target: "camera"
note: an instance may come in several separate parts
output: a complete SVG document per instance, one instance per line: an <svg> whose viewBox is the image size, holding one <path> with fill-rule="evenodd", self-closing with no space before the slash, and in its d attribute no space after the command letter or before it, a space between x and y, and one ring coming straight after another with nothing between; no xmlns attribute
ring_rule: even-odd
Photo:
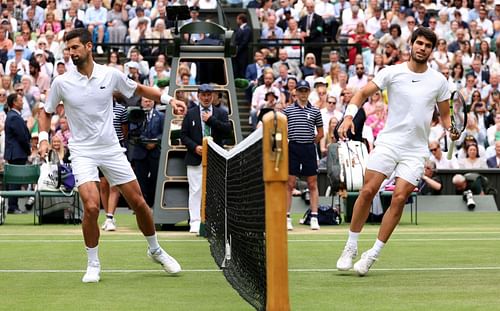
<svg viewBox="0 0 500 311"><path fill-rule="evenodd" d="M467 207L469 210L473 210L474 209L476 205L474 200L473 199L473 195L471 190L467 190L465 191L464 191L463 195L466 202Z"/></svg>

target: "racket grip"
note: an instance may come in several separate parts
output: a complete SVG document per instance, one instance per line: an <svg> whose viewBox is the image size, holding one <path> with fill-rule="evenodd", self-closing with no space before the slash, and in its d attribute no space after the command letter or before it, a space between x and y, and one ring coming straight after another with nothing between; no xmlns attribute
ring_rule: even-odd
<svg viewBox="0 0 500 311"><path fill-rule="evenodd" d="M452 159L454 150L455 148L455 141L452 140L449 147L447 154L447 159L450 160Z"/></svg>

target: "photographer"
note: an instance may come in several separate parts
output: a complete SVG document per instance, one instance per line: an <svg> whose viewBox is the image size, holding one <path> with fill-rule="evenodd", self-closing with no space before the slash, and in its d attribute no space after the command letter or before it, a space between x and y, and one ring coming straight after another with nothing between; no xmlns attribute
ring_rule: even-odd
<svg viewBox="0 0 500 311"><path fill-rule="evenodd" d="M131 158L140 187L149 206L153 206L155 197L155 191L161 151L161 146L160 141L162 136L165 118L163 113L155 109L155 102L147 98L143 97L141 101L141 106L145 114L145 119L136 129L135 134L139 136L132 152Z"/></svg>
<svg viewBox="0 0 500 311"><path fill-rule="evenodd" d="M482 181L483 177L477 173L466 173L465 175L457 174L453 176L452 181L453 185L455 186L456 194L462 194L464 202L466 202L468 210L473 210L476 205L473 199L473 195L482 195L484 194Z"/></svg>

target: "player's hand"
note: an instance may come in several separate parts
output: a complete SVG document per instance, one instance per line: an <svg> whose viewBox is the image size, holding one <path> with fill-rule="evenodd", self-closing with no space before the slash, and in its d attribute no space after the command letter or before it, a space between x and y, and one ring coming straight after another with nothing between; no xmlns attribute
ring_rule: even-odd
<svg viewBox="0 0 500 311"><path fill-rule="evenodd" d="M347 134L349 130L353 133L351 134L355 134L355 129L353 121L353 118L350 116L345 116L341 124L338 129L338 132L340 140L344 140L348 139Z"/></svg>
<svg viewBox="0 0 500 311"><path fill-rule="evenodd" d="M39 143L39 145L38 152L40 156L40 159L45 159L46 156L49 148L49 144L47 140L44 140Z"/></svg>
<svg viewBox="0 0 500 311"><path fill-rule="evenodd" d="M449 129L450 137L450 138L454 141L458 140L460 136L460 134L458 130L459 129L457 129L453 126Z"/></svg>
<svg viewBox="0 0 500 311"><path fill-rule="evenodd" d="M186 105L184 101L178 100L174 98L172 98L169 103L172 107L173 107L174 111L187 111L187 109Z"/></svg>

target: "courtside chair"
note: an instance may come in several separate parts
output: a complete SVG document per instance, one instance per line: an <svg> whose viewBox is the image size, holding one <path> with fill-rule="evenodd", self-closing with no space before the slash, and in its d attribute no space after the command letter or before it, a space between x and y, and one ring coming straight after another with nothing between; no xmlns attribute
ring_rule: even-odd
<svg viewBox="0 0 500 311"><path fill-rule="evenodd" d="M32 184L37 184L40 173L40 165L16 165L7 163L4 164L3 187L6 188L8 184L19 184L23 185ZM1 190L0 193L1 200L0 205L0 226L5 220L8 202L8 197L35 197L35 206L33 207L34 223L36 225L36 216L38 197L38 191L34 190Z"/></svg>
<svg viewBox="0 0 500 311"><path fill-rule="evenodd" d="M71 211L69 220L73 222L73 224L77 224L81 219L82 213L81 209L79 192L75 189L69 193L66 193L60 190L56 191L38 191L38 197L37 195L38 200L39 212L39 224L42 224L43 220L44 206L44 198L72 198L73 202L71 205Z"/></svg>

